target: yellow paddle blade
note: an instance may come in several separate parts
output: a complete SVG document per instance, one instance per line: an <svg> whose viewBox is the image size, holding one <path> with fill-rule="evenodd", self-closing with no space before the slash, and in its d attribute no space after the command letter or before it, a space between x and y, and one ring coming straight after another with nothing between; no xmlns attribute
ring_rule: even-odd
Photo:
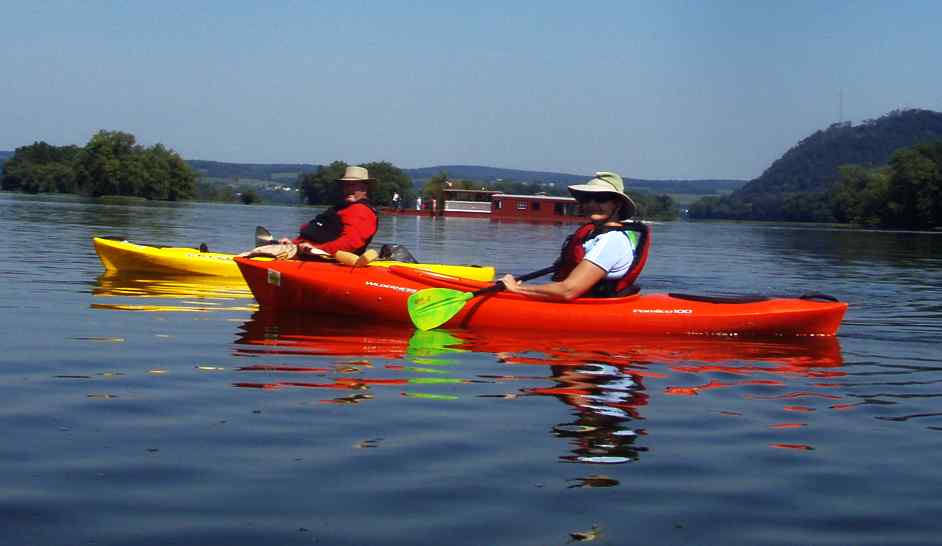
<svg viewBox="0 0 942 546"><path fill-rule="evenodd" d="M421 330L427 330L435 328L445 323L453 317L464 307L465 303L473 297L473 293L443 288L430 288L417 291L408 298L407 306L410 317L414 325Z"/></svg>

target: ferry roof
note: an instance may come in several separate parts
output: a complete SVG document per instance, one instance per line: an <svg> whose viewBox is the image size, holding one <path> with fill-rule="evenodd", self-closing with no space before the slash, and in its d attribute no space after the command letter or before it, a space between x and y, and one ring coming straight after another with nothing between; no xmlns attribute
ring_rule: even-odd
<svg viewBox="0 0 942 546"><path fill-rule="evenodd" d="M448 188L444 188L442 193L461 193L494 194L498 194L503 193L497 190L484 190L468 189Z"/></svg>
<svg viewBox="0 0 942 546"><path fill-rule="evenodd" d="M492 197L502 199L506 198L525 199L533 199L564 202L576 202L575 198L564 196L532 195L505 194L497 194Z"/></svg>

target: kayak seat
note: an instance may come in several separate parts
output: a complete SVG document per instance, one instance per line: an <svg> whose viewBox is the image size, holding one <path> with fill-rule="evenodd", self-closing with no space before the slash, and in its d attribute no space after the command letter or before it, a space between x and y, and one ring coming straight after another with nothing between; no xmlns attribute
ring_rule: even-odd
<svg viewBox="0 0 942 546"><path fill-rule="evenodd" d="M628 287L619 291L615 295L615 297L624 297L636 294L640 292L641 286L637 284L633 284Z"/></svg>
<svg viewBox="0 0 942 546"><path fill-rule="evenodd" d="M383 244L379 252L379 259L384 260L389 260L407 263L418 263L417 259L413 256L405 246L397 244Z"/></svg>
<svg viewBox="0 0 942 546"><path fill-rule="evenodd" d="M205 253L209 252L208 245L204 242L200 244L199 248L198 248L201 253Z"/></svg>
<svg viewBox="0 0 942 546"><path fill-rule="evenodd" d="M668 295L673 298L709 303L724 304L733 304L752 303L766 301L770 299L769 297L758 295L719 296L701 295L678 293L669 293Z"/></svg>
<svg viewBox="0 0 942 546"><path fill-rule="evenodd" d="M839 302L838 298L828 294L821 293L815 292L805 293L799 296L799 299L808 300L817 300L833 302Z"/></svg>

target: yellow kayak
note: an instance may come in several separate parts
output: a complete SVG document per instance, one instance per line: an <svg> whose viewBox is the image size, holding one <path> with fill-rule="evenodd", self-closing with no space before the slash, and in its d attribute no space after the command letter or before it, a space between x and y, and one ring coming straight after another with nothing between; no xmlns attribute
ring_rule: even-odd
<svg viewBox="0 0 942 546"><path fill-rule="evenodd" d="M137 244L127 241L95 237L93 241L96 252L106 270L125 272L131 271L193 275L202 275L241 278L241 272L233 260L234 254L211 252L202 252L197 248L175 247L160 247ZM392 266L412 268L485 282L493 281L495 269L488 266L410 263L392 261L378 260L368 263L369 267L388 267Z"/></svg>

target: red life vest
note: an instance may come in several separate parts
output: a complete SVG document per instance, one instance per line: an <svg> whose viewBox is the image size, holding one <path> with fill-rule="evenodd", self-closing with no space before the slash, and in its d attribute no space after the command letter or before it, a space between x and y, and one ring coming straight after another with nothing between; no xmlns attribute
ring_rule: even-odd
<svg viewBox="0 0 942 546"><path fill-rule="evenodd" d="M364 206L372 213L370 223L360 226L359 232L371 234L365 241L359 240L353 243L359 246L339 249L361 254L367 248L376 232L377 212L366 198L361 200L351 203L346 202L330 208L318 215L312 220L300 226L299 235L294 242L307 242L319 245L327 244L337 241L345 236L349 239L357 236L344 233L345 224L354 221L349 215L345 221L342 217L346 211L359 205Z"/></svg>
<svg viewBox="0 0 942 546"><path fill-rule="evenodd" d="M564 280L584 258L586 253L583 245L590 240L610 231L622 231L631 239L634 247L634 256L631 264L626 274L618 279L610 279L604 278L595 285L586 293L584 297L613 297L627 291L632 286L646 263L650 241L650 231L647 225L640 222L629 222L617 227L611 226L604 226L597 228L595 224L589 223L582 226L566 239L563 245L560 257L557 261L557 270L553 277L554 282ZM632 238L633 233L638 236Z"/></svg>

